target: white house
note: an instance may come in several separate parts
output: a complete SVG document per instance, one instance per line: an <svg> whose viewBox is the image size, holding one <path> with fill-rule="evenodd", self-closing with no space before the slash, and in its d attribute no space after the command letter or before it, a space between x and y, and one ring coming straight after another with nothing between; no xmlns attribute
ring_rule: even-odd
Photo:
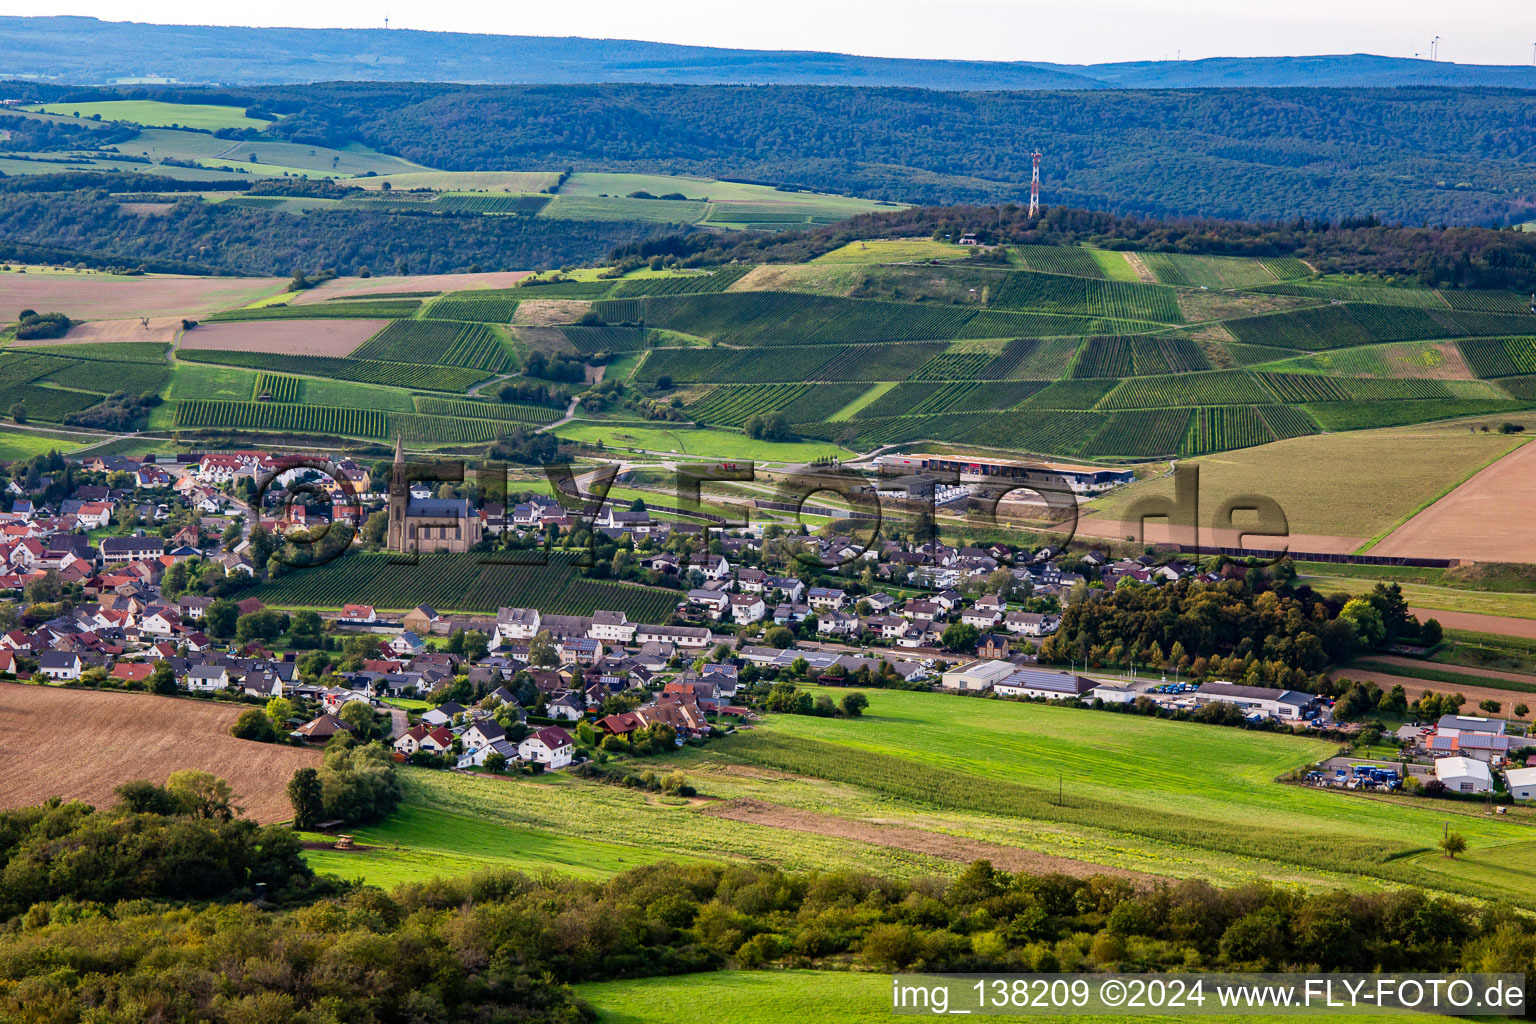
<svg viewBox="0 0 1536 1024"><path fill-rule="evenodd" d="M1536 800L1536 767L1507 769L1505 773L1505 779L1508 790L1513 798L1519 800Z"/></svg>
<svg viewBox="0 0 1536 1024"><path fill-rule="evenodd" d="M538 633L541 625L541 614L537 609L527 608L504 608L499 609L497 615L497 633L504 641L532 640Z"/></svg>
<svg viewBox="0 0 1536 1024"><path fill-rule="evenodd" d="M491 754L500 753L509 765L519 757L517 747L509 741L502 739L475 748L462 755L458 760L457 767L463 769L470 767L484 767Z"/></svg>
<svg viewBox="0 0 1536 1024"><path fill-rule="evenodd" d="M993 689L997 695L1012 697L1035 697L1054 699L1082 696L1094 687L1093 681L1083 676L1060 671L1014 667L1015 671L995 683Z"/></svg>
<svg viewBox="0 0 1536 1024"><path fill-rule="evenodd" d="M730 596L729 602L733 621L739 624L748 624L757 622L765 618L766 610L761 594L736 594Z"/></svg>
<svg viewBox="0 0 1536 1024"><path fill-rule="evenodd" d="M526 737L518 746L518 753L523 760L540 763L553 770L567 766L571 763L574 750L574 740L564 729L557 726L549 726L540 729Z"/></svg>
<svg viewBox="0 0 1536 1024"><path fill-rule="evenodd" d="M189 668L184 678L184 685L191 691L210 692L222 690L229 686L229 674L223 666L211 665L202 665Z"/></svg>
<svg viewBox="0 0 1536 1024"><path fill-rule="evenodd" d="M637 624L629 622L624 612L598 610L594 612L587 636L591 639L619 645L627 645L632 642L637 628Z"/></svg>
<svg viewBox="0 0 1536 1024"><path fill-rule="evenodd" d="M1485 762L1465 757L1438 758L1435 762L1435 777L1452 792L1465 793L1486 793L1492 789L1492 779L1489 767Z"/></svg>
<svg viewBox="0 0 1536 1024"><path fill-rule="evenodd" d="M75 680L79 678L82 670L82 662L78 655L72 652L65 653L49 651L42 654L39 660L39 672L52 679L63 680Z"/></svg>

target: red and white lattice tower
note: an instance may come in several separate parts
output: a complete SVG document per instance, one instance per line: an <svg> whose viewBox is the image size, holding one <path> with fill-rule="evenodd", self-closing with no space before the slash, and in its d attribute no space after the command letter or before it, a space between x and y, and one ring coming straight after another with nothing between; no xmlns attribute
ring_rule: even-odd
<svg viewBox="0 0 1536 1024"><path fill-rule="evenodd" d="M1037 217L1039 209L1040 173L1041 154L1037 149L1032 156L1033 165L1030 192L1030 201L1028 214L1030 218Z"/></svg>

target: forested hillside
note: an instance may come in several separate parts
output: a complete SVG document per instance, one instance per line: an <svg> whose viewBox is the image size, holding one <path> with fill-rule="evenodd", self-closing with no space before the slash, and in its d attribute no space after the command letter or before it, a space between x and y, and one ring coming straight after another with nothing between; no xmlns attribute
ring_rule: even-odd
<svg viewBox="0 0 1536 1024"><path fill-rule="evenodd" d="M1045 197L1052 204L1133 212L1257 219L1369 215L1407 223L1495 224L1524 219L1536 180L1531 158L1536 112L1526 91L1490 89L1260 89L1033 92L946 92L909 89L794 86L483 86L348 83L239 89L86 89L8 82L7 92L54 102L141 96L252 107L282 117L261 136L334 146L356 141L428 166L444 169L659 171L756 180L921 204L1016 200L1026 193L1034 149L1042 150Z"/></svg>

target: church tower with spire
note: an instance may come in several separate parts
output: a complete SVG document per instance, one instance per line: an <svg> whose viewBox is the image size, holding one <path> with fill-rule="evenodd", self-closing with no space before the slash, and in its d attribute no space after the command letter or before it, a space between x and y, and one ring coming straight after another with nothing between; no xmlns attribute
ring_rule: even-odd
<svg viewBox="0 0 1536 1024"><path fill-rule="evenodd" d="M403 449L403 438L397 435L388 493L388 513L387 546L390 550L405 551L406 533L406 517L410 500L410 489Z"/></svg>

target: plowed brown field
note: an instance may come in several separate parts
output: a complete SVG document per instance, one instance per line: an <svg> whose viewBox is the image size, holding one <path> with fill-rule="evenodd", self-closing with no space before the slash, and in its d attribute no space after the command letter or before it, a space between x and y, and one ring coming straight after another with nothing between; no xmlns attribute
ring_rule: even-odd
<svg viewBox="0 0 1536 1024"><path fill-rule="evenodd" d="M285 787L296 768L319 765L320 750L239 740L227 732L243 708L237 705L151 695L0 683L0 810L32 805L54 796L83 800L99 807L111 805L115 786L139 778L162 784L173 771L196 768L219 775L231 784L247 816L264 823L285 820L291 815Z"/></svg>

